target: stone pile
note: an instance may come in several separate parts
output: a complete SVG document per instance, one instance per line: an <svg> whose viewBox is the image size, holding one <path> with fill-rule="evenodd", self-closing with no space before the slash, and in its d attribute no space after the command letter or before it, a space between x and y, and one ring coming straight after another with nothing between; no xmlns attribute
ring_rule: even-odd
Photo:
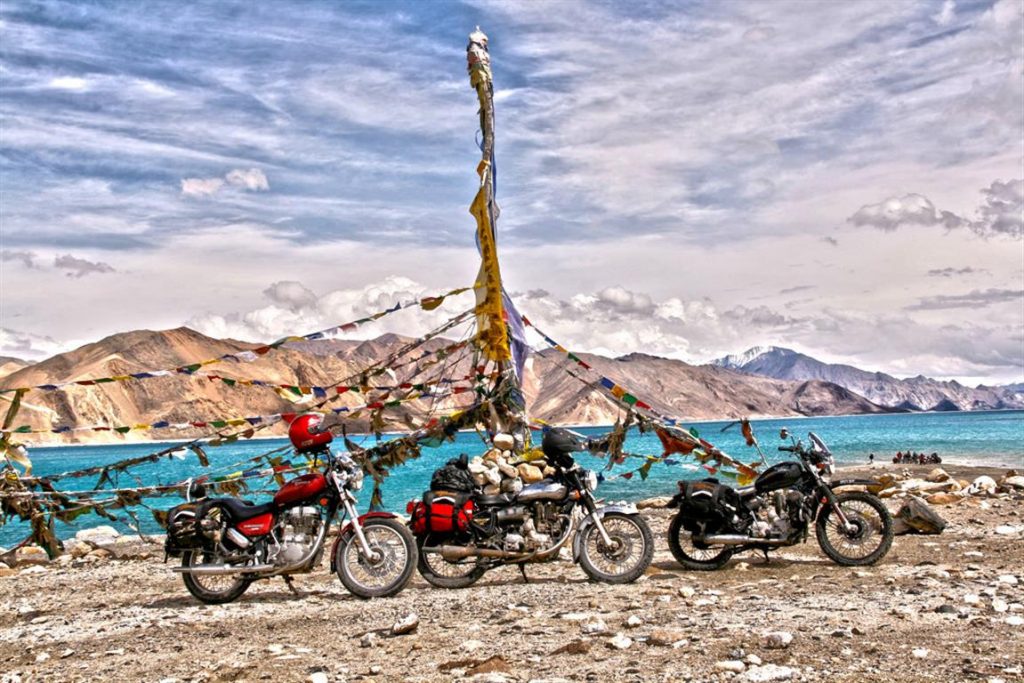
<svg viewBox="0 0 1024 683"><path fill-rule="evenodd" d="M78 531L73 538L63 541L63 553L53 560L51 564L81 566L110 559L119 560L140 560L162 555L163 537L140 538L136 535L123 535L111 526L100 526ZM14 567L44 566L50 565L51 561L44 550L38 546L26 545L10 552L0 547L0 577L14 572Z"/></svg>
<svg viewBox="0 0 1024 683"><path fill-rule="evenodd" d="M497 434L494 439L494 447L482 456L474 457L469 464L469 470L478 486L482 487L485 495L497 495L501 493L518 493L523 486L541 481L546 476L553 474L554 470L541 461L512 464L514 457L512 450L514 443L513 437L506 434Z"/></svg>

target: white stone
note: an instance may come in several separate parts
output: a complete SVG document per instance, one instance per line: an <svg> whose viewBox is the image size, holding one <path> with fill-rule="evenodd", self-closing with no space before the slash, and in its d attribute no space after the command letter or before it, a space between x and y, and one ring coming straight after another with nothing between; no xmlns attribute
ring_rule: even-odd
<svg viewBox="0 0 1024 683"><path fill-rule="evenodd" d="M764 639L764 646L769 649L783 649L788 647L793 641L793 636L791 633L784 631L776 631L765 634Z"/></svg>
<svg viewBox="0 0 1024 683"><path fill-rule="evenodd" d="M588 618L580 623L580 631L585 635L596 635L605 633L609 630L606 624L601 618Z"/></svg>
<svg viewBox="0 0 1024 683"><path fill-rule="evenodd" d="M630 648L633 642L632 639L620 633L616 635L607 642L613 649L624 650Z"/></svg>
<svg viewBox="0 0 1024 683"><path fill-rule="evenodd" d="M925 659L930 655L930 650L926 648L916 648L912 650L912 655L916 658L921 659Z"/></svg>
<svg viewBox="0 0 1024 683"><path fill-rule="evenodd" d="M715 669L723 671L727 671L735 673L741 673L746 669L746 665L741 660L723 660L715 663Z"/></svg>
<svg viewBox="0 0 1024 683"><path fill-rule="evenodd" d="M1001 535L1013 535L1018 533L1018 528L1014 526L1008 525L1000 525L995 528L995 533Z"/></svg>
<svg viewBox="0 0 1024 683"><path fill-rule="evenodd" d="M43 663L49 660L51 656L47 652L43 652L36 655L35 660L36 663Z"/></svg>
<svg viewBox="0 0 1024 683"><path fill-rule="evenodd" d="M762 662L761 658L754 654L750 654L746 656L745 661L748 664L756 666L761 666Z"/></svg>
<svg viewBox="0 0 1024 683"><path fill-rule="evenodd" d="M82 542L88 543L94 546L100 546L112 543L121 535L117 530L110 526L104 525L81 530L75 534L75 539Z"/></svg>
<svg viewBox="0 0 1024 683"><path fill-rule="evenodd" d="M626 621L626 626L630 628L635 628L640 626L644 623L643 619L636 615L631 615Z"/></svg>
<svg viewBox="0 0 1024 683"><path fill-rule="evenodd" d="M475 639L471 639L463 642L461 646L461 650L468 652L474 652L484 647L485 647L485 643Z"/></svg>
<svg viewBox="0 0 1024 683"><path fill-rule="evenodd" d="M360 642L360 646L363 648L369 648L374 646L379 638L376 632L368 632L361 637Z"/></svg>
<svg viewBox="0 0 1024 683"><path fill-rule="evenodd" d="M998 575L998 582L1002 584L1013 585L1018 585L1018 580L1016 576L1011 574Z"/></svg>
<svg viewBox="0 0 1024 683"><path fill-rule="evenodd" d="M328 683L329 679L326 673L322 672L313 672L309 677L309 683Z"/></svg>
<svg viewBox="0 0 1024 683"><path fill-rule="evenodd" d="M970 605L976 605L980 604L981 600L979 595L975 594L966 594L964 597L964 602Z"/></svg>
<svg viewBox="0 0 1024 683"><path fill-rule="evenodd" d="M695 595L696 591L693 587L688 585L685 585L678 588L678 594L682 597L686 598L690 598Z"/></svg>
<svg viewBox="0 0 1024 683"><path fill-rule="evenodd" d="M419 618L417 614L413 612L400 619L393 624L391 628L392 635L401 635L410 633L416 630L419 624Z"/></svg>
<svg viewBox="0 0 1024 683"><path fill-rule="evenodd" d="M266 647L267 652L272 655L279 655L285 653L285 646L281 644L271 644Z"/></svg>
<svg viewBox="0 0 1024 683"><path fill-rule="evenodd" d="M1017 627L1024 625L1024 617L1014 615L1006 618L1005 621L1006 624Z"/></svg>
<svg viewBox="0 0 1024 683"><path fill-rule="evenodd" d="M791 680L798 674L795 669L785 666L781 666L773 664L767 664L760 666L752 667L739 676L738 680L744 683L772 683L776 681L786 681Z"/></svg>
<svg viewBox="0 0 1024 683"><path fill-rule="evenodd" d="M999 613L1003 613L1008 611L1009 607L1007 602L1003 600L995 597L992 601L992 608L994 612Z"/></svg>

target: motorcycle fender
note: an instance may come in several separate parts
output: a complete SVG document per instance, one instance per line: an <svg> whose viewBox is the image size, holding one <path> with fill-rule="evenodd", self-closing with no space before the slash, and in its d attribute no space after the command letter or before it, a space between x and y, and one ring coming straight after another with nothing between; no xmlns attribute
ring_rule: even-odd
<svg viewBox="0 0 1024 683"><path fill-rule="evenodd" d="M332 572L336 571L336 563L335 558L337 550L342 540L353 533L353 526L351 521L348 521L338 534L331 549L330 560L330 568ZM358 519L361 525L368 519L377 518L398 518L398 516L389 512L375 511L360 515Z"/></svg>
<svg viewBox="0 0 1024 683"><path fill-rule="evenodd" d="M633 503L621 503L617 504L612 504L601 507L584 519L577 530L573 540L573 560L578 562L582 549L582 541L588 528L594 524L595 518L603 518L608 512L615 512L627 515L638 515L638 509Z"/></svg>

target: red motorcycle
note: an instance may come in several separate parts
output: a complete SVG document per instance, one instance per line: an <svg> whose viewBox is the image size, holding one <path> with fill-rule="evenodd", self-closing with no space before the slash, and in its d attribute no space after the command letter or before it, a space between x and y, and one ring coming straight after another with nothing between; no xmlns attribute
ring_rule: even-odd
<svg viewBox="0 0 1024 683"><path fill-rule="evenodd" d="M234 498L206 498L202 486L190 486L189 501L169 511L165 549L168 556L181 558L181 566L172 570L182 574L186 589L201 602L215 604L231 602L241 596L253 581L280 576L292 587L291 575L311 572L320 562L331 525L340 509L350 520L340 531L331 551L331 568L351 593L362 598L385 597L398 593L408 583L416 566L417 548L412 534L395 514L380 512L357 515L355 492L362 488L363 471L346 453L332 454L329 448L332 437L317 413L298 416L290 426L289 437L297 452L325 465L324 471L301 475L283 485L270 502L258 505Z"/></svg>

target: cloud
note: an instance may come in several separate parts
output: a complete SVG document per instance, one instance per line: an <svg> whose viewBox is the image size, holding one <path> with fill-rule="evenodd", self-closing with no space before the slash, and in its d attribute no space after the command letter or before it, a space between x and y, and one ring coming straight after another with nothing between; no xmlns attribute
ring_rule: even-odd
<svg viewBox="0 0 1024 683"><path fill-rule="evenodd" d="M971 275L989 272L984 269L979 269L969 266L959 268L951 267L947 267L939 269L932 269L926 272L928 277L935 277L950 278L965 275Z"/></svg>
<svg viewBox="0 0 1024 683"><path fill-rule="evenodd" d="M249 169L235 169L227 173L225 177L229 185L249 191L265 191L269 190L269 183L263 171L257 168L251 168Z"/></svg>
<svg viewBox="0 0 1024 683"><path fill-rule="evenodd" d="M956 5L955 0L945 0L940 10L933 18L936 23L941 26L947 26L955 20L956 16Z"/></svg>
<svg viewBox="0 0 1024 683"><path fill-rule="evenodd" d="M1004 182L996 180L987 188L982 189L983 201L976 210L975 218L971 220L949 211L937 209L930 200L920 194L910 194L899 198L893 197L876 204L865 205L848 218L848 222L857 227L872 227L885 231L891 232L902 226L941 226L948 230L966 228L983 237L1006 236L1019 238L1024 236L1024 180L1013 180Z"/></svg>
<svg viewBox="0 0 1024 683"><path fill-rule="evenodd" d="M962 227L965 223L964 219L949 211L940 211L924 196L917 194L910 194L902 197L892 197L880 203L863 206L847 220L854 225L860 227L866 226L892 232L901 226L914 225L930 226L941 225L948 229Z"/></svg>
<svg viewBox="0 0 1024 683"><path fill-rule="evenodd" d="M0 355L11 356L27 360L37 360L47 357L65 350L62 345L52 338L44 335L39 335L7 328L0 328Z"/></svg>
<svg viewBox="0 0 1024 683"><path fill-rule="evenodd" d="M918 303L906 307L906 310L937 310L967 308L981 308L993 305L1012 302L1024 305L1024 290L1016 290L991 288L986 290L975 290L969 293L954 295L938 295L921 298Z"/></svg>
<svg viewBox="0 0 1024 683"><path fill-rule="evenodd" d="M98 274L115 272L114 268L108 264L103 262L95 262L65 254L54 258L54 267L66 271L65 273L68 277L81 278L91 274Z"/></svg>
<svg viewBox="0 0 1024 683"><path fill-rule="evenodd" d="M89 87L89 82L86 78L72 77L58 77L50 80L48 84L50 88L79 92L86 91Z"/></svg>
<svg viewBox="0 0 1024 683"><path fill-rule="evenodd" d="M296 281L281 281L273 284L263 292L270 300L276 304L282 305L291 310L298 310L315 304L318 298L315 293Z"/></svg>
<svg viewBox="0 0 1024 683"><path fill-rule="evenodd" d="M0 262L21 262L26 268L35 269L40 268L39 264L36 262L37 254L30 251L20 251L4 249L0 251Z"/></svg>
<svg viewBox="0 0 1024 683"><path fill-rule="evenodd" d="M269 191L269 183L265 174L258 167L249 169L234 169L228 172L224 177L202 178L185 178L181 180L181 192L183 196L208 198L217 194L226 187L231 187L250 192Z"/></svg>
<svg viewBox="0 0 1024 683"><path fill-rule="evenodd" d="M829 236L825 236L821 238L821 241L834 247L839 247L839 242L835 237Z"/></svg>

